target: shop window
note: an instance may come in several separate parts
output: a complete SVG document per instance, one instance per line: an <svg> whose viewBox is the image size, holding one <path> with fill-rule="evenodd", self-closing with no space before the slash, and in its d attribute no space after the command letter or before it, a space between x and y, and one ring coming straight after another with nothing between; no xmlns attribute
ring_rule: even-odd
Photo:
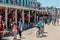
<svg viewBox="0 0 60 40"><path fill-rule="evenodd" d="M21 0L18 1L21 3Z"/></svg>
<svg viewBox="0 0 60 40"><path fill-rule="evenodd" d="M16 1L16 6L17 4L17 0Z"/></svg>
<svg viewBox="0 0 60 40"><path fill-rule="evenodd" d="M26 1L26 8L27 6L27 0Z"/></svg>
<svg viewBox="0 0 60 40"><path fill-rule="evenodd" d="M0 3L2 3L2 0L0 0Z"/></svg>
<svg viewBox="0 0 60 40"><path fill-rule="evenodd" d="M28 1L28 5L30 5L30 1Z"/></svg>
<svg viewBox="0 0 60 40"><path fill-rule="evenodd" d="M6 3L8 3L8 0L6 0Z"/></svg>
<svg viewBox="0 0 60 40"><path fill-rule="evenodd" d="M23 1L23 7L24 5L24 0Z"/></svg>
<svg viewBox="0 0 60 40"><path fill-rule="evenodd" d="M20 6L21 4L21 0L18 0L20 1L16 3Z"/></svg>

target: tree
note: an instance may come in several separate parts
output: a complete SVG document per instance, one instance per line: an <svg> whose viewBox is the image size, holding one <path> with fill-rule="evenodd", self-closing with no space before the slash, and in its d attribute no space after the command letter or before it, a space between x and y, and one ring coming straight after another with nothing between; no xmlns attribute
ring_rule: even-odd
<svg viewBox="0 0 60 40"><path fill-rule="evenodd" d="M52 6L51 7L47 7L47 8L52 10L53 9L56 7Z"/></svg>

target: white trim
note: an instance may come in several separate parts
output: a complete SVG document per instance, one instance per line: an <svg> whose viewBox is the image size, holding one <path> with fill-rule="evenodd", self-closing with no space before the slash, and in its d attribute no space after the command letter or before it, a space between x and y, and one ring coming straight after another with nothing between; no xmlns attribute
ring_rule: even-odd
<svg viewBox="0 0 60 40"><path fill-rule="evenodd" d="M8 13L7 15L8 8L5 8L5 19L6 27L7 29L7 25L8 17L7 19Z"/></svg>
<svg viewBox="0 0 60 40"><path fill-rule="evenodd" d="M0 7L12 8L19 9L27 10L31 10L40 11L38 9L30 8L25 7L21 6L13 5L8 4L4 4L0 3Z"/></svg>
<svg viewBox="0 0 60 40"><path fill-rule="evenodd" d="M22 19L23 21L22 21L24 25L24 11L23 9L22 12Z"/></svg>
<svg viewBox="0 0 60 40"><path fill-rule="evenodd" d="M17 8L15 11L15 21L17 24Z"/></svg>

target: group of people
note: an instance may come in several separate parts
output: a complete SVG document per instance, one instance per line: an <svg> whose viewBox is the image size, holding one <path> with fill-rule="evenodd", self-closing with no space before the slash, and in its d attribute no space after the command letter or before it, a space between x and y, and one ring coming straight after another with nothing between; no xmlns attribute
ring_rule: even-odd
<svg viewBox="0 0 60 40"><path fill-rule="evenodd" d="M20 20L19 23L19 27L15 21L11 22L13 23L10 23L9 27L8 30L9 28L9 33L13 33L14 37L15 40L17 38L17 34L18 32L21 39L23 27L23 24ZM5 27L5 23L3 23L2 16L0 14L0 40L2 40L4 32L6 29L3 27ZM6 30L6 32L7 32L7 31Z"/></svg>
<svg viewBox="0 0 60 40"><path fill-rule="evenodd" d="M58 25L59 21L59 14L57 13L49 13L49 11L47 15L47 13L42 14L42 12L39 16L39 17L43 17L45 22L45 23L49 25L49 23L52 23L52 25Z"/></svg>
<svg viewBox="0 0 60 40"><path fill-rule="evenodd" d="M44 33L44 24L48 24L49 25L52 21L52 25L56 25L56 22L58 26L59 22L59 18L56 16L43 16L39 17L39 20L37 24L39 26L37 26L39 30L43 30ZM42 34L43 36L43 33Z"/></svg>
<svg viewBox="0 0 60 40"><path fill-rule="evenodd" d="M21 38L22 35L22 31L24 26L22 22L22 16L21 15L19 16L18 24L17 23L15 23L15 21L14 21L14 14L10 15L10 17L9 17L9 23L8 23L8 27L10 32L13 32L14 33L14 39L16 39L17 36L17 33L19 33L20 37ZM56 23L57 17L52 17L50 16L50 17L46 17L47 16L39 17L39 20L37 24L38 25L38 28L39 30L43 30L44 33L44 23L47 23L49 25L49 23L51 23L52 19L54 24ZM2 31L4 30L4 27L5 27L5 23L4 23L4 20L2 20L2 16L0 15L0 38L2 40L2 37L3 35L2 34L3 34L3 32L1 32ZM12 22L11 20L13 20ZM27 17L28 18L28 17ZM36 20L36 19L35 20ZM18 25L19 24L19 25Z"/></svg>
<svg viewBox="0 0 60 40"><path fill-rule="evenodd" d="M12 27L12 31L14 34L14 39L18 38L17 37L17 33L19 33L20 39L22 35L23 26L22 22L19 22L19 26L18 27L16 23L15 23L12 25L13 29Z"/></svg>

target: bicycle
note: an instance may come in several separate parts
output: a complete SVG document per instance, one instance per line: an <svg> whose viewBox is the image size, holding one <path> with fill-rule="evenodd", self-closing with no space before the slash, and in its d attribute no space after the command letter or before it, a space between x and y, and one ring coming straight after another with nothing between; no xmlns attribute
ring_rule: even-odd
<svg viewBox="0 0 60 40"><path fill-rule="evenodd" d="M43 28L41 26L40 30L37 31L36 34L37 37L42 37L44 32Z"/></svg>

